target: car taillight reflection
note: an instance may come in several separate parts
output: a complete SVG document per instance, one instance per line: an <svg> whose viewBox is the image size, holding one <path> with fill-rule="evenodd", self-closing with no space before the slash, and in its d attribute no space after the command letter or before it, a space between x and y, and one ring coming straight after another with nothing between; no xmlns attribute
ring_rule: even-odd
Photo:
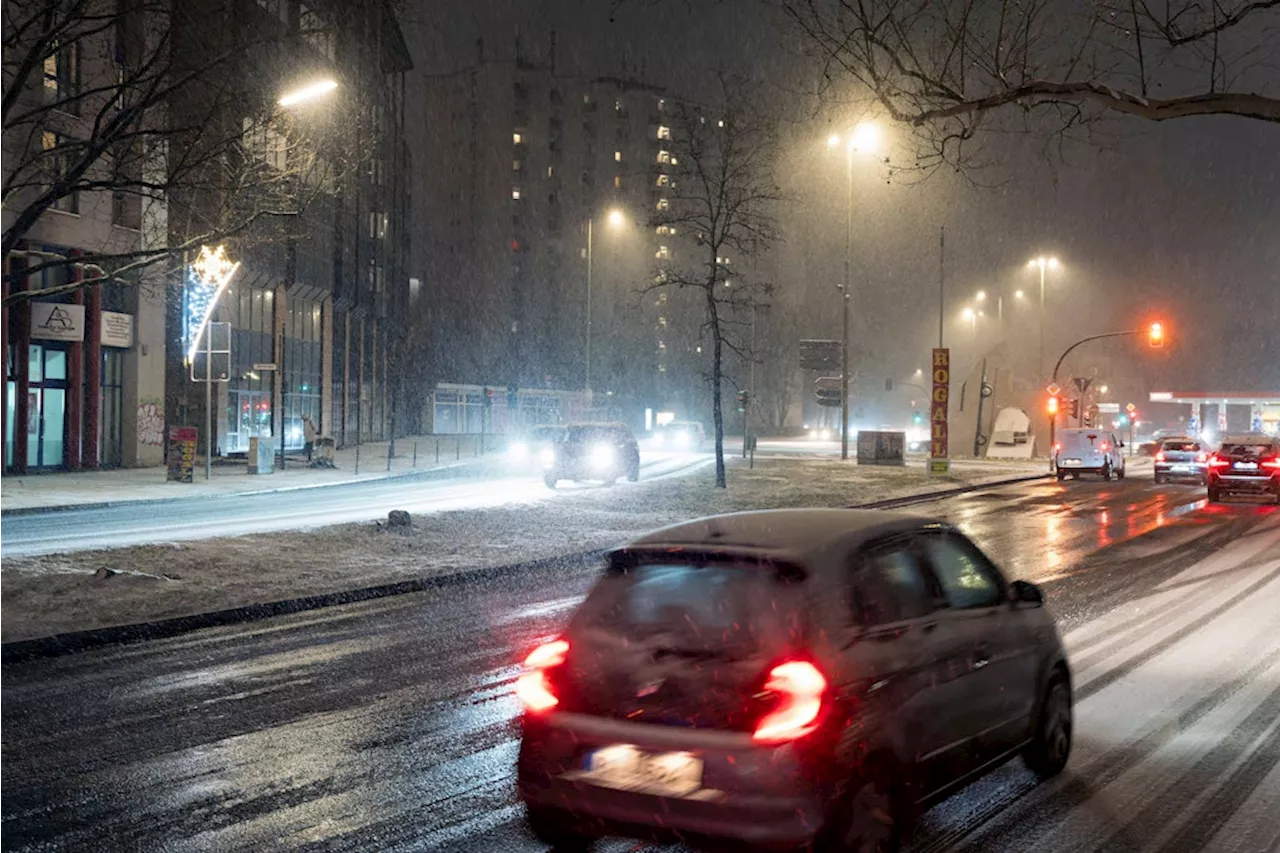
<svg viewBox="0 0 1280 853"><path fill-rule="evenodd" d="M539 646L528 655L523 664L531 670L525 673L517 679L515 690L517 696L529 711L536 713L546 711L560 703L546 676L546 670L559 665L565 661L570 644L563 640L554 640Z"/></svg>
<svg viewBox="0 0 1280 853"><path fill-rule="evenodd" d="M779 706L761 719L753 735L755 741L767 743L778 743L793 740L812 732L817 726L828 681L813 664L806 661L793 661L774 666L765 685L765 689L779 694Z"/></svg>

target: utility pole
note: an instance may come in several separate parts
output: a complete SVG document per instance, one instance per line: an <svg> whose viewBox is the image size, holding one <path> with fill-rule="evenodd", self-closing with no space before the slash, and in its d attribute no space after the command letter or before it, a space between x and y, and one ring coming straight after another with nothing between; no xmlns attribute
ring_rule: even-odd
<svg viewBox="0 0 1280 853"><path fill-rule="evenodd" d="M939 255L939 306L938 347L943 349L944 345L945 290L945 226L940 226Z"/></svg>
<svg viewBox="0 0 1280 853"><path fill-rule="evenodd" d="M841 385L841 460L848 460L849 406L848 394L849 388L849 360L848 356L849 346L849 306L850 296L846 287L841 286L843 307L842 313L843 317Z"/></svg>
<svg viewBox="0 0 1280 853"><path fill-rule="evenodd" d="M587 247L586 254L587 276L586 307L585 352L585 366L584 389L586 396L584 403L590 406L591 386L592 304L592 284L593 224L594 214L587 220Z"/></svg>

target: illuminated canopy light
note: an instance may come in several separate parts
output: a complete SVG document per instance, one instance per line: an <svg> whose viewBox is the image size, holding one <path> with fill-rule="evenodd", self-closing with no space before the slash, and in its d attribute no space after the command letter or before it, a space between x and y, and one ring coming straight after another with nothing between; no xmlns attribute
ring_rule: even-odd
<svg viewBox="0 0 1280 853"><path fill-rule="evenodd" d="M239 262L232 262L227 258L224 246L220 245L213 249L207 246L202 247L196 259L189 267L185 291L186 302L185 311L185 326L188 362L193 360L218 299L240 266Z"/></svg>
<svg viewBox="0 0 1280 853"><path fill-rule="evenodd" d="M330 79L324 79L294 90L281 97L278 103L283 107L288 107L307 100L326 94L336 89L338 85L337 81Z"/></svg>

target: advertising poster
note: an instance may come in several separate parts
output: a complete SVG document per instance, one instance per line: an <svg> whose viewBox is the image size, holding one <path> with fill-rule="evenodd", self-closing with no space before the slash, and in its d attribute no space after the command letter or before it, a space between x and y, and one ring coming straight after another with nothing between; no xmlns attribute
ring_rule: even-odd
<svg viewBox="0 0 1280 853"><path fill-rule="evenodd" d="M948 428L950 373L949 348L934 348L932 354L932 388L930 404L930 450L929 471L931 475L947 475L949 471L949 443Z"/></svg>
<svg viewBox="0 0 1280 853"><path fill-rule="evenodd" d="M193 483L193 477L198 431L195 427L175 427L168 429L167 480L186 483Z"/></svg>

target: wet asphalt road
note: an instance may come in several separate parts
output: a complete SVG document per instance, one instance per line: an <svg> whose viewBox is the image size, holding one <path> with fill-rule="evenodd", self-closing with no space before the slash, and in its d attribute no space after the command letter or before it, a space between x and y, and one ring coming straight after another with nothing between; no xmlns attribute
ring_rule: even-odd
<svg viewBox="0 0 1280 853"><path fill-rule="evenodd" d="M553 501L556 495L525 471L513 476L501 458L457 469L437 469L416 475L279 491L190 498L19 514L6 517L0 527L0 551L12 557L282 530L292 530L383 518L393 509L421 512L484 508L514 501ZM680 475L710 463L712 457L705 453L658 453L642 455L642 476L646 481Z"/></svg>
<svg viewBox="0 0 1280 853"><path fill-rule="evenodd" d="M13 851L406 851L410 850L527 851L542 849L524 830L513 792L515 663L537 640L555 632L591 581L590 570L551 569L489 585L461 586L190 634L185 637L7 666L3 672L3 782L0 845ZM1123 482L1038 483L983 491L917 508L963 525L1012 575L1042 583L1071 653L1077 688L1076 748L1065 775L1041 786L1016 761L927 813L913 845L915 850L1275 850L1280 835L1280 510L1249 505L1204 507L1201 489ZM600 850L649 849L629 841L609 841Z"/></svg>

